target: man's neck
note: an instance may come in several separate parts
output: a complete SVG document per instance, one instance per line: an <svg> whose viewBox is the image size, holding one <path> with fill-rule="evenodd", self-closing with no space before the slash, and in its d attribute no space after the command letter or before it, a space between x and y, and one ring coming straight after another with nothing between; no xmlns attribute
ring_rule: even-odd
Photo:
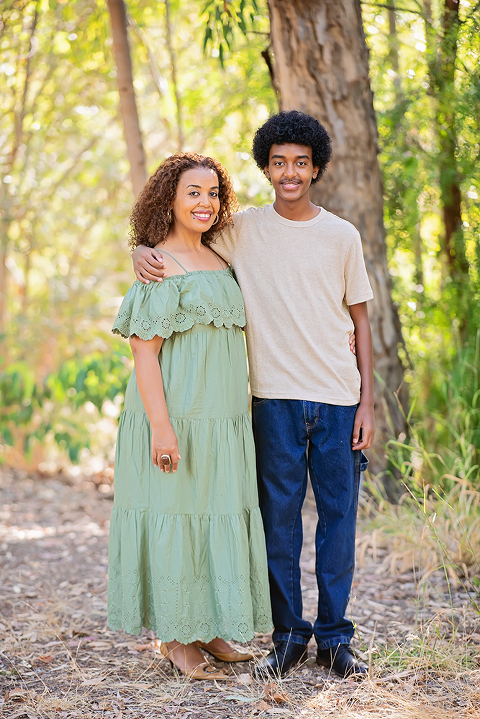
<svg viewBox="0 0 480 719"><path fill-rule="evenodd" d="M306 221L313 219L319 214L320 208L315 205L309 200L308 196L292 202L286 201L280 197L276 196L274 204L274 208L277 213L286 219L299 222Z"/></svg>

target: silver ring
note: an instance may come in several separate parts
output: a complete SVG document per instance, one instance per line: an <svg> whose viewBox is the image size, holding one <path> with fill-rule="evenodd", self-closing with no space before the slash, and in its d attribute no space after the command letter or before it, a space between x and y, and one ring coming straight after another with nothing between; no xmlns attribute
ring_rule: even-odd
<svg viewBox="0 0 480 719"><path fill-rule="evenodd" d="M161 455L160 459L161 459L162 464L166 466L167 465L171 464L171 459L170 455L164 454L165 455Z"/></svg>

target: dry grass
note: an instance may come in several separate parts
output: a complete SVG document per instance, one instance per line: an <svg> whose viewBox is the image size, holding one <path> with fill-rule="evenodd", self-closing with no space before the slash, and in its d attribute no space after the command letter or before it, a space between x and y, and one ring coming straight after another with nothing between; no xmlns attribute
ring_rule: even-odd
<svg viewBox="0 0 480 719"><path fill-rule="evenodd" d="M320 692L298 716L307 719L317 719L334 716L339 719L450 719L454 717L476 719L480 716L480 676L478 671L447 678L440 677L428 678L406 672L386 679L380 680L369 679L351 691L340 691L334 686Z"/></svg>
<svg viewBox="0 0 480 719"><path fill-rule="evenodd" d="M365 566L357 571L352 614L359 625L357 646L372 667L370 678L360 683L338 680L316 665L313 656L285 680L263 684L254 679L247 664L230 666L231 681L218 684L195 682L176 676L160 654L153 634L147 631L137 638L109 631L105 624L106 542L111 499L97 491L91 481L72 486L60 479L42 480L20 475L3 476L4 517L3 571L0 581L0 714L10 719L59 719L75 717L86 719L142 719L146 717L197 719L237 719L278 716L312 719L327 717L413 719L480 718L480 673L476 666L480 637L478 619L465 592L448 593L445 580L434 571L418 590L413 573L391 576L391 553L408 547L392 547L395 510L384 505L382 524L377 526L360 521L359 544ZM315 608L313 535L315 527L315 506L307 500L305 517L306 541L303 569L305 611L311 615ZM271 639L267 636L256 638L257 650L266 650ZM387 515L392 523L392 534L383 529ZM467 506L469 494L456 497Z"/></svg>
<svg viewBox="0 0 480 719"><path fill-rule="evenodd" d="M345 719L471 719L480 717L480 670L456 671L456 660L444 671L432 671L426 662L411 661L408 669L392 672L387 660L377 663L369 678L361 682L335 680L323 673L307 697L302 683L304 669L300 669L289 678L264 685L255 681L246 673L232 675L232 682L227 684L205 684L172 677L165 663L156 653L153 642L140 661L136 658L116 666L100 665L81 667L66 642L57 641L57 655L63 654L62 661L40 675L35 669L40 663L32 663L25 659L19 662L21 651L11 646L17 661L17 683L4 694L4 716L10 719L50 719L61 717L105 718L182 717L186 719L286 716L309 719L333 717ZM34 671L26 671L22 666L30 666ZM402 655L402 647L398 646L397 651ZM409 662L405 654L402 661Z"/></svg>
<svg viewBox="0 0 480 719"><path fill-rule="evenodd" d="M388 571L392 577L412 569L416 572L418 581L424 581L434 572L440 569L446 572L453 587L463 584L470 589L473 601L475 596L475 578L479 576L480 540L480 494L470 480L448 476L453 487L446 493L426 485L418 491L407 490L397 505L386 501L379 485L369 484L372 496L364 504L364 534L359 545L359 561L364 563L366 554L371 553L373 560L377 560L379 548L388 549L376 571L380 573Z"/></svg>

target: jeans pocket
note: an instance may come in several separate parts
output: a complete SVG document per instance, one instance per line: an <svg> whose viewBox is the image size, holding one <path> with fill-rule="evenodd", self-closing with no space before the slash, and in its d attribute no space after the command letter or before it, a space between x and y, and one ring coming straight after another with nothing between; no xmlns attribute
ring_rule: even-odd
<svg viewBox="0 0 480 719"><path fill-rule="evenodd" d="M252 396L252 407L257 407L264 404L270 400L267 398L258 398L254 396Z"/></svg>
<svg viewBox="0 0 480 719"><path fill-rule="evenodd" d="M367 457L365 456L363 452L359 451L359 472L361 473L366 471L369 461Z"/></svg>

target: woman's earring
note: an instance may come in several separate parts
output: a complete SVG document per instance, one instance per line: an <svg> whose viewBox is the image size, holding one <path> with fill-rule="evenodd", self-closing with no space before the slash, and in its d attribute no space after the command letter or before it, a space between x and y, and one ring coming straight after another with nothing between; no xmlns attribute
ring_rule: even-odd
<svg viewBox="0 0 480 719"><path fill-rule="evenodd" d="M214 222L213 221L212 226L216 224L217 224L217 223L219 220L219 216L217 213L217 215Z"/></svg>
<svg viewBox="0 0 480 719"><path fill-rule="evenodd" d="M169 224L171 224L173 219L171 210L169 210L168 215L168 220Z"/></svg>

